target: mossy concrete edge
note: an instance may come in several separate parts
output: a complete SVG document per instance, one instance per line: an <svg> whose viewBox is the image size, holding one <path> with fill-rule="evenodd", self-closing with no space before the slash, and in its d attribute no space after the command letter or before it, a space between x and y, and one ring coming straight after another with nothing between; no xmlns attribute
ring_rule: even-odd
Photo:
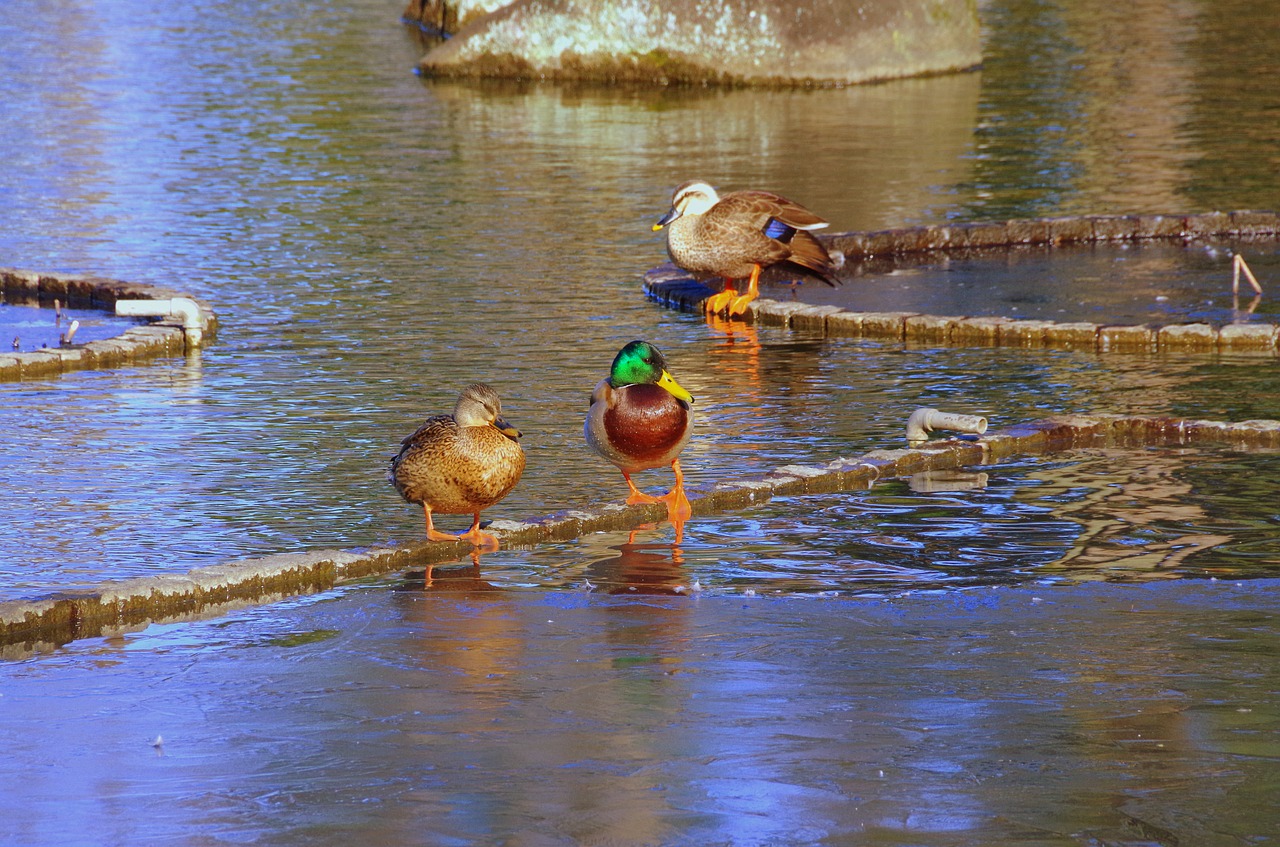
<svg viewBox="0 0 1280 847"><path fill-rule="evenodd" d="M455 561L467 555L470 545L451 542L421 542L407 545L353 550L323 550L244 559L176 574L108 582L86 591L0 603L0 642L22 654L79 639L141 628L151 623L220 614L232 608L325 590L341 584L416 566ZM689 490L694 518L746 508L774 497L865 490L880 480L987 464L1016 455L1036 455L1086 447L1221 444L1238 449L1280 448L1280 421L1266 420L1235 422L1119 415L1075 416L1051 418L974 438L937 440L914 448L876 450L851 458L838 458L821 465L788 465L756 478L721 483ZM662 505L626 506L614 503L595 508L564 511L526 522L494 521L489 527L507 548L531 547L540 543L571 540L593 532L624 531L665 518Z"/></svg>
<svg viewBox="0 0 1280 847"><path fill-rule="evenodd" d="M1267 323L1237 323L1218 327L1205 323L1150 325L1109 325L1086 322L1059 322L1001 317L941 316L904 312L855 312L835 306L817 306L762 298L750 304L744 319L753 323L814 331L833 337L862 337L932 345L1078 349L1100 352L1225 352L1276 355L1280 350L1280 326ZM1163 239L1195 240L1209 237L1274 238L1280 235L1280 215L1267 211L1237 211L1186 215L1091 216L915 227L864 233L840 233L821 236L829 250L843 255L846 266L888 257L924 258L944 251L1012 249L1020 247ZM671 308L696 311L714 291L671 264L651 269L644 276L643 289L647 297Z"/></svg>
<svg viewBox="0 0 1280 847"><path fill-rule="evenodd" d="M118 336L89 343L22 353L0 353L0 381L16 381L32 378L45 378L76 370L105 369L134 364L156 358L181 356L190 353L181 318L169 317L131 327ZM114 310L117 300L165 300L179 298L191 299L199 305L205 320L203 338L210 341L216 334L218 323L216 313L207 302L170 288L88 275L56 274L0 267L0 303L31 304L52 307L56 301L69 308Z"/></svg>

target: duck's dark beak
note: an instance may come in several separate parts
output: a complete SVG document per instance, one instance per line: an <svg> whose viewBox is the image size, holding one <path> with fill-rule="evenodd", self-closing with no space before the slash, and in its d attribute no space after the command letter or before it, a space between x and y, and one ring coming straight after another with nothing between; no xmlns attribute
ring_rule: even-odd
<svg viewBox="0 0 1280 847"><path fill-rule="evenodd" d="M496 428L504 435L513 441L517 441L522 436L521 432L506 421L503 417L499 417L494 420L493 425Z"/></svg>
<svg viewBox="0 0 1280 847"><path fill-rule="evenodd" d="M661 218L652 226L652 230L656 232L660 230L681 216L681 212L674 207L670 211Z"/></svg>

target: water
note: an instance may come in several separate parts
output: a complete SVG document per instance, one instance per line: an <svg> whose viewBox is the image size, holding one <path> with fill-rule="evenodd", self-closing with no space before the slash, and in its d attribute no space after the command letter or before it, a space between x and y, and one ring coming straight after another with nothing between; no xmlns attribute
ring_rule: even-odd
<svg viewBox="0 0 1280 847"><path fill-rule="evenodd" d="M517 519L620 496L620 479L584 448L579 431L586 395L623 342L644 336L667 351L676 375L699 397L700 429L685 461L694 485L896 443L905 415L922 402L990 416L995 425L1063 411L1170 411L1223 418L1247 396L1253 416L1280 417L1272 371L1245 360L1157 362L1047 353L916 350L771 333L731 338L643 301L637 289L642 272L663 260L660 238L649 231L673 185L696 173L727 186L764 185L802 199L845 230L996 216L1277 206L1278 185L1259 186L1255 173L1271 156L1265 131L1251 149L1197 127L1199 73L1184 85L1182 129L1158 141L1195 155L1142 157L1142 184L1156 165L1175 171L1185 190L1153 199L1125 179L1102 190L1093 178L1112 139L1085 132L1101 116L1080 106L1079 118L1029 151L1005 146L1046 115L1025 109L1028 57L1010 47L1042 36L1020 6L991 8L993 58L984 72L830 92L611 91L530 85L426 84L409 73L419 50L387 2L321 9L303 19L230 2L202 20L142 3L109 4L92 26L45 3L8 3L0 27L10 37L3 144L16 152L0 183L19 217L0 239L0 259L20 266L178 285L218 305L221 337L196 360L0 386L8 426L41 418L42 426L0 454L2 598L258 554L416 539L421 517L382 482L387 458L423 416L449 409L460 387L477 378L493 383L525 438L530 464L520 488L490 515ZM1103 97L1092 74L1061 69L1032 92L1038 102ZM1235 193L1224 180L1207 196L1192 162L1222 156L1248 178ZM1249 97L1219 105L1265 117L1275 100L1250 88ZM1044 162L1026 168L1027 153L1062 159L1053 184L1034 191ZM1234 385L1228 405L1197 375L1209 369ZM85 57L73 66L55 59L71 51ZM1197 17L1179 37L1196 41Z"/></svg>
<svg viewBox="0 0 1280 847"><path fill-rule="evenodd" d="M0 454L0 600L275 552L417 540L422 518L384 483L385 464L402 437L476 378L496 386L530 456L523 484L487 516L518 519L623 496L622 479L587 450L579 432L588 394L622 343L643 336L665 349L677 378L698 397L699 427L683 461L695 486L899 444L907 414L921 404L986 415L994 428L1062 412L1169 414L1217 419L1280 418L1275 362L1246 356L1121 356L1045 350L921 349L763 329L722 330L644 301L639 280L665 256L650 228L676 184L697 175L724 187L761 186L798 198L846 230L1023 216L1279 207L1275 4L986 4L990 60L983 72L840 91L605 91L565 86L424 83L410 73L419 52L391 0L290 9L240 1L188 8L140 0L100 3L89 16L64 4L11 0L0 7L1 198L0 264L181 287L217 305L221 335L200 357L0 386ZM484 556L478 576L464 561L432 581L412 573L288 603L100 639L0 666L2 836L17 843L166 840L283 843L758 843L859 838L870 844L1236 843L1272 837L1275 650L1275 456L1160 449L1019 460L988 469L986 486L929 495L897 482L843 498L792 498L690 524L678 549L667 527Z"/></svg>
<svg viewBox="0 0 1280 847"><path fill-rule="evenodd" d="M1 350L24 353L50 348L57 348L65 341L73 323L77 325L69 343L79 345L98 340L116 337L138 322L128 318L117 318L111 313L95 309L43 308L35 304L0 303L0 339L9 343L0 345Z"/></svg>
<svg viewBox="0 0 1280 847"><path fill-rule="evenodd" d="M1201 322L1219 326L1235 322L1277 322L1278 305L1274 297L1257 296L1243 273L1233 292L1233 258L1238 252L1258 279L1280 279L1280 242L1272 238L1243 239L1210 239L1094 244L1046 248L1024 247L871 260L842 272L843 284L836 289L815 282L796 287L793 298L816 305L836 305L852 311L904 311L937 315L995 316L1063 322L1086 321L1101 324L1146 324L1155 326ZM785 299L791 296L786 287L765 286L765 295Z"/></svg>

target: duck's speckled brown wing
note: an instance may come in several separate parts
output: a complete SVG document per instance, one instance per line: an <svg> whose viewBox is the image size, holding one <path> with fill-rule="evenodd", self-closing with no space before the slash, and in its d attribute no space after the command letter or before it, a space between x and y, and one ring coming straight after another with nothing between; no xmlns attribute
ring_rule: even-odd
<svg viewBox="0 0 1280 847"><path fill-rule="evenodd" d="M765 267L789 261L810 271L830 284L837 284L833 277L836 268L825 248L807 229L825 226L826 221L803 207L779 195L761 191L741 191L727 194L701 218L700 225L707 241L722 245L726 265L734 265L735 277L749 275L752 263Z"/></svg>
<svg viewBox="0 0 1280 847"><path fill-rule="evenodd" d="M477 512L501 500L518 483L525 465L524 453L517 443L490 426L459 428L452 415L440 415L428 419L411 435L403 440L400 452L392 461L390 475L392 483L404 499L410 502L428 503L435 512L453 514Z"/></svg>

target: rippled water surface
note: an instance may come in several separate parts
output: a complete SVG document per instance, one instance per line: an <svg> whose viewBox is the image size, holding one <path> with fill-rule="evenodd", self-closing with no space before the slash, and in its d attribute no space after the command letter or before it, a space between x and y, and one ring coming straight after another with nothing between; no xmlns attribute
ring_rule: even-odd
<svg viewBox="0 0 1280 847"><path fill-rule="evenodd" d="M1274 3L1069 3L1011 0L983 4L987 59L981 72L834 91L629 90L423 81L411 72L420 52L395 0L288 6L226 0L197 6L139 0L95 4L9 0L0 5L1 265L106 276L181 288L216 304L222 332L198 357L0 385L0 601L264 554L418 540L422 518L384 483L385 463L402 438L475 379L495 385L530 457L524 481L489 517L517 519L622 498L622 478L586 449L580 431L588 394L622 343L643 336L665 350L676 377L698 397L698 429L683 459L693 486L900 445L906 416L920 404L985 415L995 428L1064 412L1165 414L1216 419L1280 418L1280 383L1272 357L1099 355L1052 350L938 349L716 325L645 302L639 280L666 257L650 227L682 180L769 188L801 200L844 230L1046 215L1280 208L1280 36ZM1279 466L1273 453L1158 448L1021 458L936 479L894 480L841 496L785 498L690 522L680 546L666 526L483 555L479 570L464 562L230 614L111 635L0 665L0 840L5 842L374 844L1254 844L1274 837L1276 588ZM1106 317L1159 307L1160 262L1137 270L1139 250L1100 257L1115 285ZM1036 306L1016 290L1025 269L1003 265L990 292L978 267L946 302L962 313ZM1277 265L1260 261L1268 316ZM1222 288L1208 296L1211 318L1228 320ZM1084 294L1053 299L1087 310L1097 305Z"/></svg>
<svg viewBox="0 0 1280 847"><path fill-rule="evenodd" d="M579 434L586 396L622 342L645 336L667 351L675 374L698 396L699 432L685 458L694 485L896 443L905 415L922 403L988 415L995 426L1064 411L1171 412L1207 417L1280 417L1272 364L1204 358L1176 361L981 350L917 350L748 329L730 334L643 301L639 276L665 257L649 225L663 210L671 185L696 174L726 186L764 185L802 199L844 230L1013 215L1279 206L1280 187L1256 176L1273 154L1264 135L1251 147L1202 127L1202 99L1226 95L1194 69L1199 42L1214 35L1184 22L1177 41L1182 68L1164 135L1140 134L1115 152L1114 116L1088 59L1101 32L1070 10L998 5L989 10L991 58L983 72L835 91L622 91L514 84L450 84L421 81L410 72L419 49L388 2L317 8L302 17L233 2L199 17L142 2L109 4L90 22L45 3L10 2L0 17L7 44L3 145L14 152L0 180L16 218L0 237L0 262L52 271L85 272L184 287L217 305L224 329L198 358L0 386L7 428L42 421L0 455L4 597L116 577L180 569L246 555L416 539L422 519L383 483L386 458L423 416L449 409L462 384L483 379L497 387L530 455L524 482L491 516L519 518L620 497L620 479L585 449ZM1237 103L1264 118L1278 99L1252 86ZM1210 157L1241 177L1207 180L1197 168ZM1013 48L1052 38L1036 56ZM1084 42L1075 56L1060 28ZM1245 26L1204 13L1218 28Z"/></svg>

